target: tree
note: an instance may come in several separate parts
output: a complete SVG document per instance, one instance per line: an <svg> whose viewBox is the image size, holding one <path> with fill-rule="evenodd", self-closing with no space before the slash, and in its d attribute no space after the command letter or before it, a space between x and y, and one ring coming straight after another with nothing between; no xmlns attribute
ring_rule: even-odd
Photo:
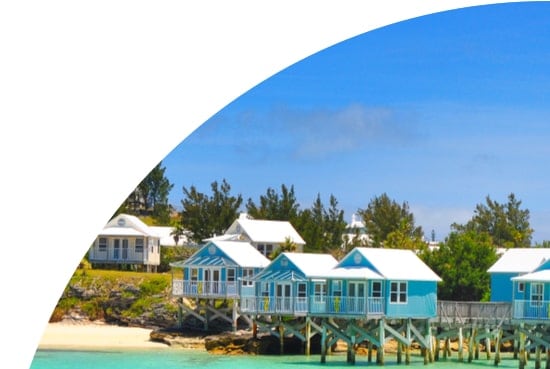
<svg viewBox="0 0 550 369"><path fill-rule="evenodd" d="M384 247L389 235L393 232L400 231L407 231L404 235L412 239L423 238L423 232L420 226L415 226L414 216L409 210L408 202L404 202L400 205L394 200L390 199L386 192L381 195L373 198L369 203L366 209L360 209L356 212L363 220L367 233L371 237L373 247Z"/></svg>
<svg viewBox="0 0 550 369"><path fill-rule="evenodd" d="M402 219L397 229L389 233L384 243L384 248L405 249L413 250L417 251L421 251L428 247L422 236L417 232L412 231L413 226L406 219Z"/></svg>
<svg viewBox="0 0 550 369"><path fill-rule="evenodd" d="M466 231L452 231L448 236L445 241L440 244L439 248L432 251L425 249L419 255L433 271L441 277L442 281L438 287L438 298L442 300L461 301L473 301L488 300L490 295L490 277L487 271L498 259L496 249L490 236L486 233L478 233L471 230Z"/></svg>
<svg viewBox="0 0 550 369"><path fill-rule="evenodd" d="M239 209L243 201L241 195L234 196L230 194L232 188L224 178L220 186L217 181L211 182L211 195L199 192L194 185L189 188L183 187L185 197L182 201L182 205L183 209L180 214L182 227L190 232L191 236L191 240L197 243L201 243L204 239L225 233L225 231L238 216Z"/></svg>
<svg viewBox="0 0 550 369"><path fill-rule="evenodd" d="M297 249L297 245L289 238L291 237L286 237L284 243L281 244L279 248L278 248L269 255L268 254L268 258L271 260L275 259L278 255L284 252L295 252Z"/></svg>
<svg viewBox="0 0 550 369"><path fill-rule="evenodd" d="M452 224L453 229L466 231L471 230L480 233L486 233L490 236L497 247L513 248L524 247L530 247L533 230L530 226L529 219L530 214L528 209L520 209L521 203L513 193L509 194L507 203L501 204L493 200L488 195L486 198L486 204L478 204L475 209L473 217L464 225Z"/></svg>
<svg viewBox="0 0 550 369"><path fill-rule="evenodd" d="M115 214L126 213L139 216L151 216L156 224L168 224L170 221L170 212L171 208L168 202L168 197L174 185L166 178L165 173L166 168L162 166L162 162L159 162L137 186L130 194L119 208Z"/></svg>
<svg viewBox="0 0 550 369"><path fill-rule="evenodd" d="M338 202L335 196L331 194L329 199L330 205L328 209L326 209L321 199L320 193L318 194L311 208L305 210L301 212L296 222L296 229L304 239L306 243L305 251L310 252L329 252L336 256L340 256L343 243L343 236L346 226L344 219L344 212L338 208Z"/></svg>
<svg viewBox="0 0 550 369"><path fill-rule="evenodd" d="M295 225L297 232L301 235L305 242L304 251L308 252L319 253L324 252L324 240L323 235L324 231L323 226L325 210L319 194L318 194L312 206L308 209L301 211Z"/></svg>
<svg viewBox="0 0 550 369"><path fill-rule="evenodd" d="M281 192L277 193L272 187L268 188L265 195L260 196L259 206L257 205L249 198L246 205L247 211L249 215L256 219L289 221L291 222L296 219L298 215L299 207L295 196L294 187L291 185L289 189L284 183L281 187Z"/></svg>
<svg viewBox="0 0 550 369"><path fill-rule="evenodd" d="M329 198L329 206L328 210L325 214L324 223L325 247L332 251L333 250L342 250L343 236L347 225L344 219L344 211L338 208L338 202L335 196L331 194Z"/></svg>

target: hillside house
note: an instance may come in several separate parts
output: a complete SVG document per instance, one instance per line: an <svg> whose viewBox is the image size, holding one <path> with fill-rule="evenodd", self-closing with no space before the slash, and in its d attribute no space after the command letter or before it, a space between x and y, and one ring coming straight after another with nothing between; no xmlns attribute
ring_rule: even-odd
<svg viewBox="0 0 550 369"><path fill-rule="evenodd" d="M160 237L148 226L135 216L126 214L119 214L108 222L101 232L97 236L88 253L89 260L92 265L114 266L123 267L121 266L131 267L137 269L144 269L149 272L155 271L160 262Z"/></svg>
<svg viewBox="0 0 550 369"><path fill-rule="evenodd" d="M249 242L261 253L267 257L279 249L281 245L285 244L288 240L296 245L296 252L302 252L305 242L295 229L290 222L286 221L252 219L248 215L243 213L231 224L223 235L211 238L204 241L217 240L236 240Z"/></svg>

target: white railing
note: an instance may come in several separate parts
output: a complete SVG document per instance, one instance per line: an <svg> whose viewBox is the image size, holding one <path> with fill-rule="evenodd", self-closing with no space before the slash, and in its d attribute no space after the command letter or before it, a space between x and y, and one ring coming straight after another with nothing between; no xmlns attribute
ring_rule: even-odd
<svg viewBox="0 0 550 369"><path fill-rule="evenodd" d="M536 301L530 300L515 300L513 303L513 319L538 320L550 320L550 301L546 300L540 300Z"/></svg>
<svg viewBox="0 0 550 369"><path fill-rule="evenodd" d="M269 297L241 296L241 311L245 312L263 314L288 314L299 315L303 314L320 315L382 315L384 312L384 305L383 298L349 297L329 296L289 297Z"/></svg>
<svg viewBox="0 0 550 369"><path fill-rule="evenodd" d="M195 281L173 280L172 295L179 296L212 298L219 297L230 297L234 298L239 297L239 294L237 282L206 281Z"/></svg>

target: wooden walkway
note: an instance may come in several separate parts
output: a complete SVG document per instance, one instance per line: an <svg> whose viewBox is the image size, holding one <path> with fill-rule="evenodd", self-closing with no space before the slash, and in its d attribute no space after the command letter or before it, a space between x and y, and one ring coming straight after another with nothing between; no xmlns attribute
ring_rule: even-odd
<svg viewBox="0 0 550 369"><path fill-rule="evenodd" d="M346 361L354 365L356 352L359 347L366 347L368 352L368 361L371 362L374 353L377 365L384 365L385 361L384 353L386 345L391 341L396 349L396 363L410 363L412 348L418 349L425 364L446 359L455 351L458 362L469 362L480 359L480 351L484 354L486 360L492 360L496 367L501 361L501 351L504 347L518 362L519 369L524 369L530 361L534 362L534 369L541 369L544 361L546 369L550 369L550 319L530 320L513 319L512 303L438 301L436 317L427 319L389 319L382 317L340 317L269 315L253 316L241 311L237 302L223 311L214 308L214 302L199 304L194 309L185 308L185 313L190 314L203 321L206 329L210 320L221 319L231 323L236 328L236 319L243 319L250 326L254 333L266 332L280 339L281 353L283 355L284 339L291 336L299 338L304 343L304 354L309 355L311 350L311 339L316 336L320 337L321 363L326 362L326 357L338 342L346 344L347 352Z"/></svg>

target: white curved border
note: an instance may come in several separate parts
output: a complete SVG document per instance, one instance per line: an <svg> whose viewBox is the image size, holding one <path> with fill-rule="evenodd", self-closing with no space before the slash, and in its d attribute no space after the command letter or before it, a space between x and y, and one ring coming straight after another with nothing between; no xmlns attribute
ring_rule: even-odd
<svg viewBox="0 0 550 369"><path fill-rule="evenodd" d="M258 83L296 61L343 40L378 27L425 14L476 5L502 3L482 1L372 1L287 1L140 1L98 0L85 4L73 1L23 2L3 2L0 6L0 105L2 170L2 244L3 248L1 322L2 367L25 368L29 366L48 318L72 271L116 206L150 169L199 125L228 103Z"/></svg>

